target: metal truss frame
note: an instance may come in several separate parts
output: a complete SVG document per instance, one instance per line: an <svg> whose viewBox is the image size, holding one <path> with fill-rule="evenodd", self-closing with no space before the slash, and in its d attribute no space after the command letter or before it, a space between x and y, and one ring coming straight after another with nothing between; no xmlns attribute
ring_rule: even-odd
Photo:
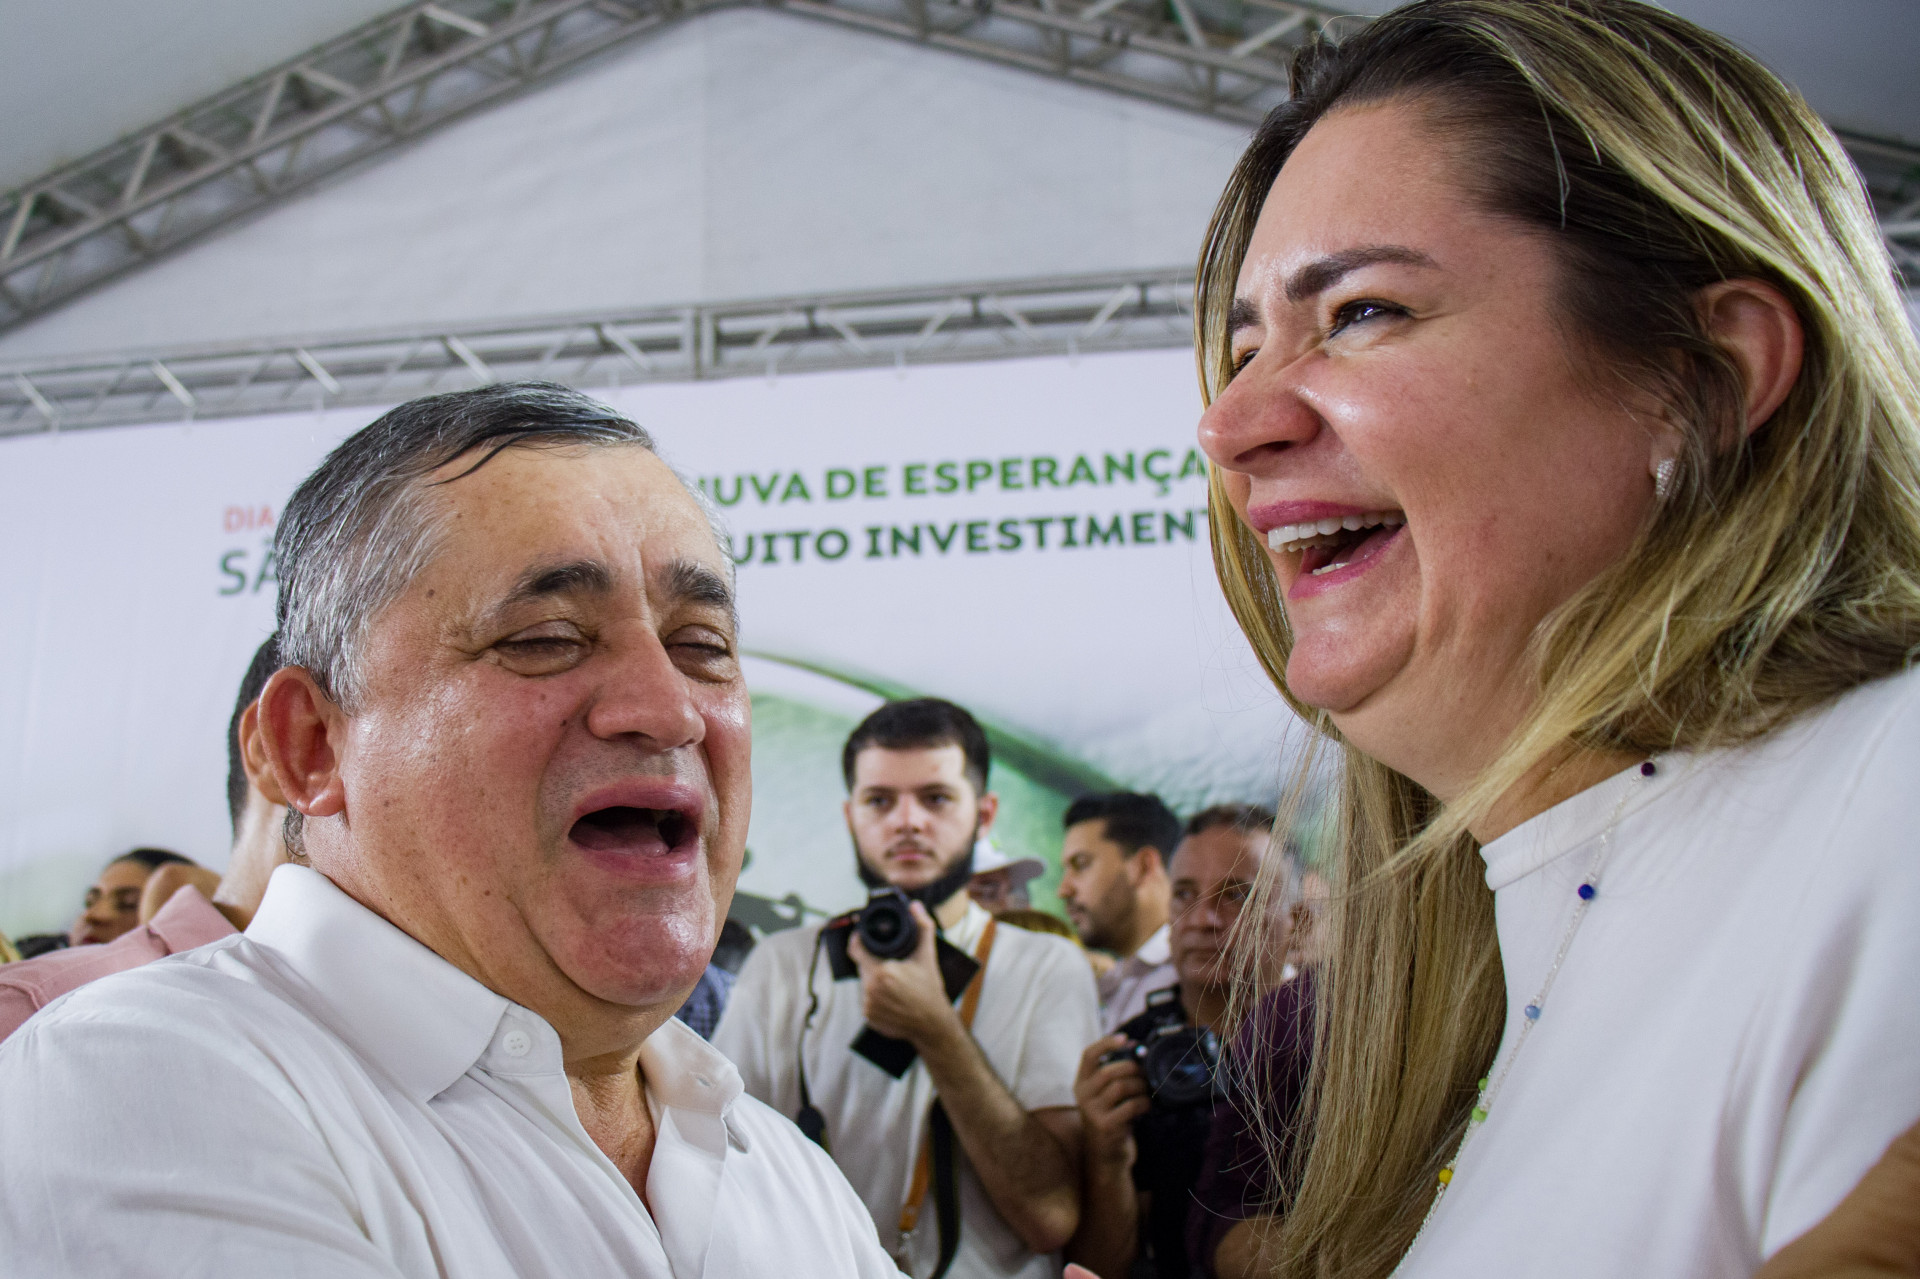
<svg viewBox="0 0 1920 1279"><path fill-rule="evenodd" d="M324 178L550 76L580 60L688 12L686 0L418 0L0 197L0 331Z"/></svg>
<svg viewBox="0 0 1920 1279"><path fill-rule="evenodd" d="M420 395L511 379L542 378L590 390L625 385L980 360L1192 346L1192 271L1168 270L675 307L246 345L155 350L131 354L0 365L0 437L123 425L395 403Z"/></svg>
<svg viewBox="0 0 1920 1279"><path fill-rule="evenodd" d="M1366 20L1324 0L419 0L0 197L0 332L350 166L363 163L452 119L534 85L604 49L712 8L757 6L865 30L1221 118L1251 124L1285 97L1288 59L1300 44L1328 26ZM1920 149L1858 136L1844 138L1873 192L1890 247L1909 282L1920 283Z"/></svg>

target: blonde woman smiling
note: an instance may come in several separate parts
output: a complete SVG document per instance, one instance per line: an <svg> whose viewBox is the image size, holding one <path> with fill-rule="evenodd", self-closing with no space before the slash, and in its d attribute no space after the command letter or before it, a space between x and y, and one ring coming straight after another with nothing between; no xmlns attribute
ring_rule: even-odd
<svg viewBox="0 0 1920 1279"><path fill-rule="evenodd" d="M1425 0L1300 56L1293 100L1262 125L1221 199L1202 259L1198 313L1218 568L1237 617L1287 698L1343 755L1337 875L1316 1072L1288 1210L1264 1241L1263 1265L1282 1276L1742 1276L1826 1215L1920 1110L1920 677L1907 672L1920 637L1920 358L1872 214L1843 150L1801 99L1724 39L1631 0Z"/></svg>

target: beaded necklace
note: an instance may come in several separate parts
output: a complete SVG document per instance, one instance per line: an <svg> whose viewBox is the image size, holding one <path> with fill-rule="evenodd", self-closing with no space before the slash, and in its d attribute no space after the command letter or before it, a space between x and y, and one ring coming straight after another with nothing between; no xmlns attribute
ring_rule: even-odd
<svg viewBox="0 0 1920 1279"><path fill-rule="evenodd" d="M1494 1102L1535 1025L1539 1022L1556 978L1585 917L1598 892L1601 876L1613 848L1616 828L1629 798L1637 787L1623 788L1601 837L1588 872L1577 888L1574 910L1550 966L1534 998L1522 1008L1523 1018L1512 1046L1494 1077L1479 1080L1479 1092L1466 1128L1450 1160L1439 1173L1434 1197L1409 1250L1409 1255L1434 1218L1470 1139L1486 1120ZM1652 778L1657 772L1656 762L1649 760L1638 765L1640 779Z"/></svg>

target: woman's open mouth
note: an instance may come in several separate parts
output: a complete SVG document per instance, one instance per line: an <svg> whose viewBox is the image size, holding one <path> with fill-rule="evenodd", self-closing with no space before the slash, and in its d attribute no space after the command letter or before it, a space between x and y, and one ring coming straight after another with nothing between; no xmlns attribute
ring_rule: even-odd
<svg viewBox="0 0 1920 1279"><path fill-rule="evenodd" d="M1271 550L1301 554L1301 572L1303 576L1323 575L1370 557L1392 539L1406 522L1404 512L1381 511L1278 526L1267 533L1267 543Z"/></svg>

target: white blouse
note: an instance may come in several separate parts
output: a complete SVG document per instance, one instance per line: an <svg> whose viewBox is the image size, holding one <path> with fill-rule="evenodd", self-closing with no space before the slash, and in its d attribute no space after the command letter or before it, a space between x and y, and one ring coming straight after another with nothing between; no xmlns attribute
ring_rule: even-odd
<svg viewBox="0 0 1920 1279"><path fill-rule="evenodd" d="M1508 1016L1496 1078L1567 929L1579 888L1616 810L1620 815L1600 885L1538 1020L1427 1229L1396 1273L1414 1279L1483 1275L1715 1279L1745 1275L1828 1213L1898 1134L1920 1117L1920 674L1908 673L1866 686L1760 742L1738 750L1662 758L1652 778L1634 767L1531 820L1484 847L1507 986Z"/></svg>

